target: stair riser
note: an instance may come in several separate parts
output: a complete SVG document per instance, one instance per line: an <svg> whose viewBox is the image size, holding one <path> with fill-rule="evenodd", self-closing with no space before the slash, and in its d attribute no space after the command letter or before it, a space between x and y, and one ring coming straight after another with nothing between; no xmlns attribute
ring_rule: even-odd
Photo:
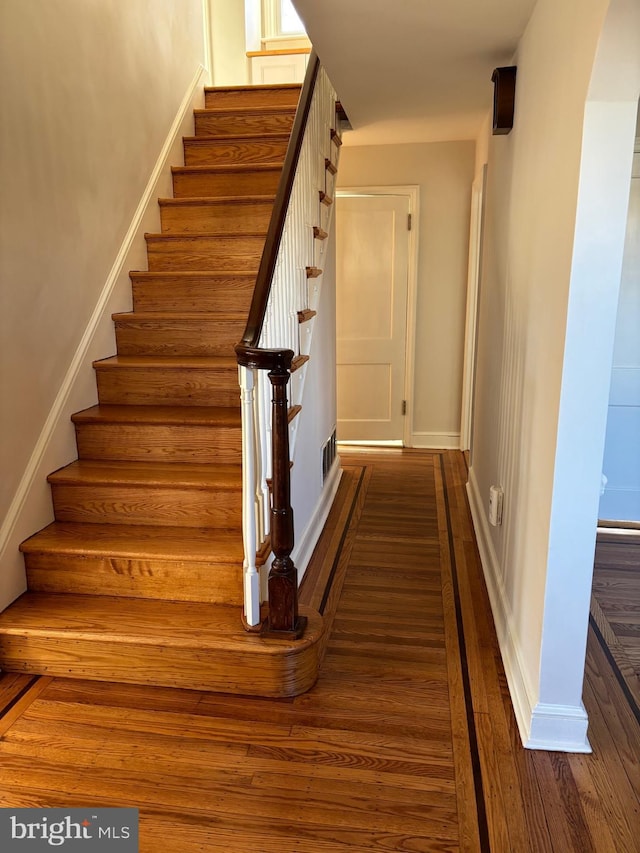
<svg viewBox="0 0 640 853"><path fill-rule="evenodd" d="M240 136L249 134L272 133L290 133L294 117L293 113L277 113L262 115L222 115L202 113L195 113L195 136Z"/></svg>
<svg viewBox="0 0 640 853"><path fill-rule="evenodd" d="M295 107L298 103L300 92L300 88L284 89L261 89L257 87L242 90L230 91L205 91L205 108L236 108L264 106L285 107Z"/></svg>
<svg viewBox="0 0 640 853"><path fill-rule="evenodd" d="M72 484L51 484L55 517L59 521L112 524L155 525L178 527L208 527L239 528L241 524L241 498L239 490L215 490L198 488L138 487L115 484L76 485Z"/></svg>
<svg viewBox="0 0 640 853"><path fill-rule="evenodd" d="M173 205L160 205L162 233L174 234L211 232L222 233L236 233L241 230L267 232L273 206L272 201L246 203L234 203L210 205L205 204Z"/></svg>
<svg viewBox="0 0 640 853"><path fill-rule="evenodd" d="M168 274L166 281L133 281L133 303L135 311L158 312L178 312L217 311L233 313L248 312L253 292L255 281L253 275L239 281L228 280L194 281L176 279L172 280Z"/></svg>
<svg viewBox="0 0 640 853"><path fill-rule="evenodd" d="M150 322L138 323L127 321L116 321L116 333L118 355L203 356L234 355L234 347L241 338L245 323L236 321L216 321L204 319L201 322L188 324L177 321L174 325L159 322L154 324Z"/></svg>
<svg viewBox="0 0 640 853"><path fill-rule="evenodd" d="M184 158L186 166L215 165L247 164L252 163L256 164L283 161L286 153L288 142L287 136L279 139L246 142L209 140L204 138L196 140L184 140Z"/></svg>
<svg viewBox="0 0 640 853"><path fill-rule="evenodd" d="M318 643L277 656L255 655L251 643L245 651L162 645L158 643L138 643L132 640L120 642L80 637L53 637L0 635L0 658L4 670L92 680L154 685L206 691L270 697L289 697L298 695L310 689L317 679L318 663Z"/></svg>
<svg viewBox="0 0 640 853"><path fill-rule="evenodd" d="M178 172L173 175L174 198L190 198L274 194L277 190L281 171L280 168L247 172L234 172L230 173L210 172L199 173L193 172Z"/></svg>
<svg viewBox="0 0 640 853"><path fill-rule="evenodd" d="M239 389L236 369L225 370L185 368L167 368L158 366L146 368L96 368L99 401L104 404L141 405L176 405L237 406L239 399Z"/></svg>
<svg viewBox="0 0 640 853"><path fill-rule="evenodd" d="M76 424L76 433L79 459L114 461L153 461L164 462L241 464L241 429L223 429L210 426L171 426L107 424Z"/></svg>
<svg viewBox="0 0 640 853"><path fill-rule="evenodd" d="M233 240L223 238L201 237L187 237L183 239L177 238L156 238L148 243L148 261L149 271L203 271L214 270L219 272L234 271L256 274L264 245L264 237L240 238Z"/></svg>
<svg viewBox="0 0 640 853"><path fill-rule="evenodd" d="M242 570L240 562L221 564L155 559L147 559L94 555L24 554L29 590L38 592L117 596L161 600L191 601L235 605L242 605Z"/></svg>

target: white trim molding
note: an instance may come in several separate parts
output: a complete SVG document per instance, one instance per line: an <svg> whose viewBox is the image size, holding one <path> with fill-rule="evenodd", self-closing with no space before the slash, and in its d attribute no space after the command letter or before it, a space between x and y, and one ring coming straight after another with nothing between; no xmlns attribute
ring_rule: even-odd
<svg viewBox="0 0 640 853"><path fill-rule="evenodd" d="M583 705L576 707L537 703L533 709L528 739L524 744L525 748L578 753L591 753L592 749L587 737L588 715Z"/></svg>
<svg viewBox="0 0 640 853"><path fill-rule="evenodd" d="M482 248L484 213L484 203L487 169L485 163L475 176L472 186L467 293L464 348L460 441L460 449L471 451L473 418L473 403L478 324L478 304L480 288L480 275L482 259Z"/></svg>
<svg viewBox="0 0 640 853"><path fill-rule="evenodd" d="M96 385L92 379L91 361L112 353L96 350L104 344L105 326L112 312L130 310L131 289L126 287L129 268L142 268L139 263L146 255L144 232L158 222L157 197L171 193L171 165L182 160L182 136L192 134L194 107L202 105L209 71L199 64L181 102L133 217L104 284L91 317L72 359L32 453L0 530L0 564L19 558L18 547L22 541L52 520L51 503L43 498L48 473L71 462L73 431L69 418L73 412L96 403ZM22 585L17 582L3 588L0 610L27 587L23 579ZM112 323L107 334L113 339ZM14 574L14 566L6 568Z"/></svg>
<svg viewBox="0 0 640 853"><path fill-rule="evenodd" d="M470 468L467 489L474 528L503 663L520 736L525 748L582 753L590 753L591 749L587 737L588 718L584 706L570 707L540 703L537 699L537 692L531 684L523 664L518 637L515 630L498 560L490 534L488 521L473 468Z"/></svg>

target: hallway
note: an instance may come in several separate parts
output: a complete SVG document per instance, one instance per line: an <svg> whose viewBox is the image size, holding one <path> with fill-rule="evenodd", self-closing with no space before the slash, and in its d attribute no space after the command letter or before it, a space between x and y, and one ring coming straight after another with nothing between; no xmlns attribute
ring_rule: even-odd
<svg viewBox="0 0 640 853"><path fill-rule="evenodd" d="M611 670L600 639L590 630L585 693L593 755L529 752L522 749L508 695L466 503L464 456L454 451L364 450L341 454L344 472L338 496L303 583L301 601L322 611L329 628L319 681L310 692L291 700L271 700L43 677L3 675L0 685L0 806L137 806L140 810L140 851L175 853L222 851L229 853L338 853L342 851L455 851L616 853L639 851L640 725Z"/></svg>

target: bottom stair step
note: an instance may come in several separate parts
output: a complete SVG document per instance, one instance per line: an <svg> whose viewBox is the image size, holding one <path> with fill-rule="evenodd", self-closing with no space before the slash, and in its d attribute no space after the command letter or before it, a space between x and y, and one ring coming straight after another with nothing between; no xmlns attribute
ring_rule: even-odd
<svg viewBox="0 0 640 853"><path fill-rule="evenodd" d="M307 608L299 608L309 621L305 635L299 640L269 639L243 631L239 608L220 605L82 595L61 595L27 592L0 615L0 669L7 671L171 687L266 697L288 697L298 695L311 688L317 679L319 643L323 629L322 616Z"/></svg>
<svg viewBox="0 0 640 853"><path fill-rule="evenodd" d="M242 581L243 548L242 537L239 531L204 528L154 527L140 525L92 524L54 522L24 542L19 548L24 553L29 591L117 596L241 605L243 600ZM257 564L262 565L269 550L265 547L265 553L258 554Z"/></svg>

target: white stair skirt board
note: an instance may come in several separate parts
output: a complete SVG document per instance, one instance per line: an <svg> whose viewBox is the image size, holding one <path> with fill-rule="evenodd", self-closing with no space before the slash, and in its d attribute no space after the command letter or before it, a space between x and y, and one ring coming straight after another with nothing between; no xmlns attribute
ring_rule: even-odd
<svg viewBox="0 0 640 853"><path fill-rule="evenodd" d="M131 291L129 269L146 269L146 248L144 232L157 229L159 217L157 200L159 196L172 195L171 165L182 159L182 137L192 133L194 107L202 106L204 99L204 86L208 81L208 71L199 64L184 95L125 236L103 287L95 308L55 399L0 530L0 562L3 566L5 583L0 594L0 611L26 589L23 561L17 547L27 537L53 520L49 489L46 480L47 474L71 462L76 453L70 414L94 404L97 400L92 360L105 356L105 334L113 341L112 312L130 310ZM15 553L15 564L9 565L10 555ZM16 577L21 573L22 583Z"/></svg>
<svg viewBox="0 0 640 853"><path fill-rule="evenodd" d="M475 474L471 468L467 490L473 523L507 681L521 739L525 748L580 753L591 753L591 748L587 737L588 717L582 702L579 706L565 706L540 703L524 669L517 636L513 628L513 622L498 562L489 531L489 527Z"/></svg>
<svg viewBox="0 0 640 853"><path fill-rule="evenodd" d="M340 459L337 455L324 483L323 488L314 511L308 524L296 543L291 557L298 571L298 583L300 584L331 509L341 479L342 473Z"/></svg>

